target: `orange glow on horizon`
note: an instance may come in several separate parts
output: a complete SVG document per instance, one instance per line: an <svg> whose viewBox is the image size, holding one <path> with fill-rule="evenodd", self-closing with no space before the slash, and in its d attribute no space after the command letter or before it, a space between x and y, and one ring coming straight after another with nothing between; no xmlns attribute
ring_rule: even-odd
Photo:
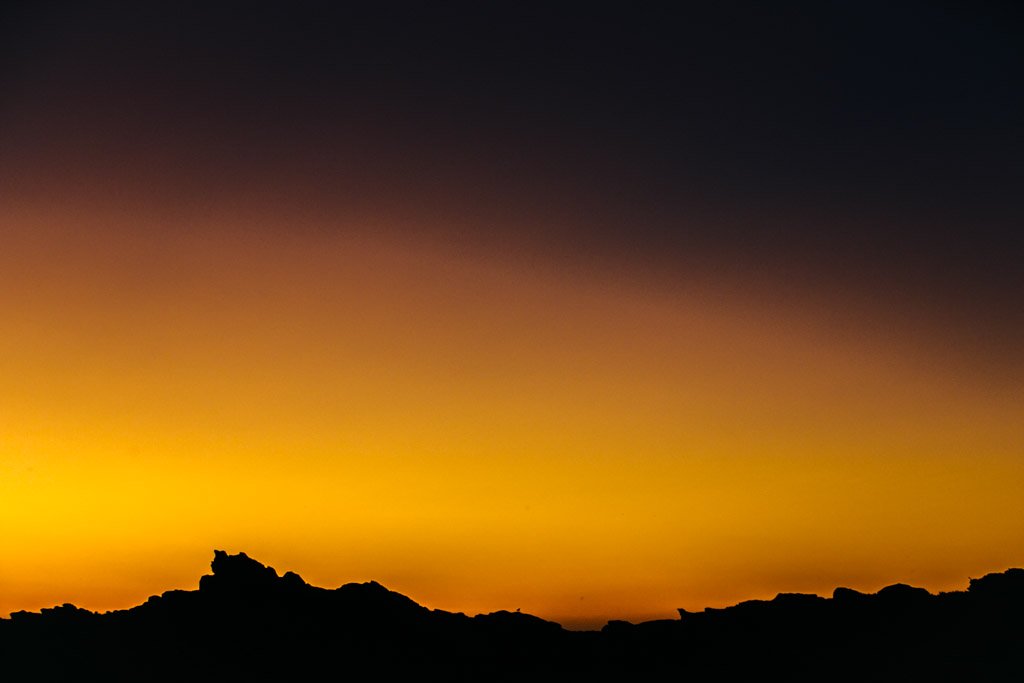
<svg viewBox="0 0 1024 683"><path fill-rule="evenodd" d="M195 587L216 547L240 552L324 586L374 579L428 606L470 613L517 608L571 625L598 626L609 618L671 618L675 607L694 609L787 591L825 592L840 584L868 590L900 580L939 590L965 586L968 577L1024 563L1024 520L1018 510L1024 479L1022 397L954 362L939 366L915 338L866 327L860 335L841 333L815 303L759 308L755 282L703 272L684 283L632 280L623 275L563 269L516 254L476 253L360 228L337 235L311 229L291 240L264 226L286 224L286 216L268 214L252 223L221 217L182 228L167 218L55 208L1 208L0 306L0 614L70 601L93 610L127 607L165 589Z"/></svg>

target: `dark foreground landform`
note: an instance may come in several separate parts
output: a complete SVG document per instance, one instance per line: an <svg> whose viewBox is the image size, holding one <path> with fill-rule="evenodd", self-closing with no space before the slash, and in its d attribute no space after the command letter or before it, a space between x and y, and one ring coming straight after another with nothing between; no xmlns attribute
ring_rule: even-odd
<svg viewBox="0 0 1024 683"><path fill-rule="evenodd" d="M474 616L429 609L374 582L345 585L334 590L312 587L291 571L283 576L246 556L216 551L211 575L201 577L199 591L169 591L131 609L98 614L66 604L37 613L19 612L0 622L0 667L11 680L142 681L347 680L514 681L748 680L769 677L781 680L1021 680L1024 673L1024 570L1016 569L971 580L967 590L932 595L925 590L897 583L871 595L839 587L830 599L804 594L781 594L769 601L748 601L729 608L692 613L680 610L680 619L631 624L612 620L601 631L573 632L532 615L504 612Z"/></svg>

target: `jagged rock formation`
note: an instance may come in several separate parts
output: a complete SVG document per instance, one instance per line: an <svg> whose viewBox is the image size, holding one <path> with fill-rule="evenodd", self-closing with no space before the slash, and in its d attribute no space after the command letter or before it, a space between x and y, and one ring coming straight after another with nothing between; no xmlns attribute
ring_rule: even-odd
<svg viewBox="0 0 1024 683"><path fill-rule="evenodd" d="M572 632L528 614L501 612L473 617L427 608L374 582L346 585L334 590L313 587L291 572L282 575L245 555L215 551L211 575L202 577L199 591L169 591L129 610L97 614L67 604L37 613L19 612L0 622L0 666L25 680L170 681L338 679L377 680L639 680L701 678L741 680L765 676L810 680L1019 679L1024 672L1024 570L1016 569L971 580L967 591L933 595L922 589L896 583L872 595L838 587L830 600L815 595L781 594L771 601L748 601L729 608L680 613L680 618L635 624L613 620L599 632Z"/></svg>

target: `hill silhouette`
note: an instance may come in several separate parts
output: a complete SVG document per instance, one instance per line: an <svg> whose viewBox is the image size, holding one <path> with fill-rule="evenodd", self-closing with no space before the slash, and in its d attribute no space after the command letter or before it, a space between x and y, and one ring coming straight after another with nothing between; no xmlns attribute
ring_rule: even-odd
<svg viewBox="0 0 1024 683"><path fill-rule="evenodd" d="M67 604L36 613L18 612L0 621L0 667L24 680L142 681L221 681L293 679L542 681L591 680L603 681L705 678L734 681L766 676L808 680L1019 680L1024 672L1024 570L1016 569L971 580L966 591L936 594L899 583L871 594L838 587L830 598L801 594L781 594L771 600L750 600L725 609L679 610L680 618L635 624L612 620L600 631L574 632L535 616L504 611L474 616L429 609L376 583L348 584L332 590L311 586L295 573L279 573L242 553L233 555L217 550L210 575L202 577L197 591L171 590L130 609L99 614Z"/></svg>

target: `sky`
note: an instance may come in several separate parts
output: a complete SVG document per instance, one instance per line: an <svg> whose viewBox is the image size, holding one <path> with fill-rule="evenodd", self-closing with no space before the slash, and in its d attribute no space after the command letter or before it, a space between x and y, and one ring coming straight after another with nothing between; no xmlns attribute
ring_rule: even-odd
<svg viewBox="0 0 1024 683"><path fill-rule="evenodd" d="M642 620L791 591L828 593L838 584L871 591L898 580L946 591L984 573L1024 564L1024 267L1024 101L1020 11L1004 3L722 3L699 9L425 3L358 9L336 5L161 3L10 3L0 21L0 614L68 602L100 610L128 607L163 589L196 587L216 547L247 554L323 587L374 579L431 607L471 613L518 608L578 628L598 627L611 618Z"/></svg>

